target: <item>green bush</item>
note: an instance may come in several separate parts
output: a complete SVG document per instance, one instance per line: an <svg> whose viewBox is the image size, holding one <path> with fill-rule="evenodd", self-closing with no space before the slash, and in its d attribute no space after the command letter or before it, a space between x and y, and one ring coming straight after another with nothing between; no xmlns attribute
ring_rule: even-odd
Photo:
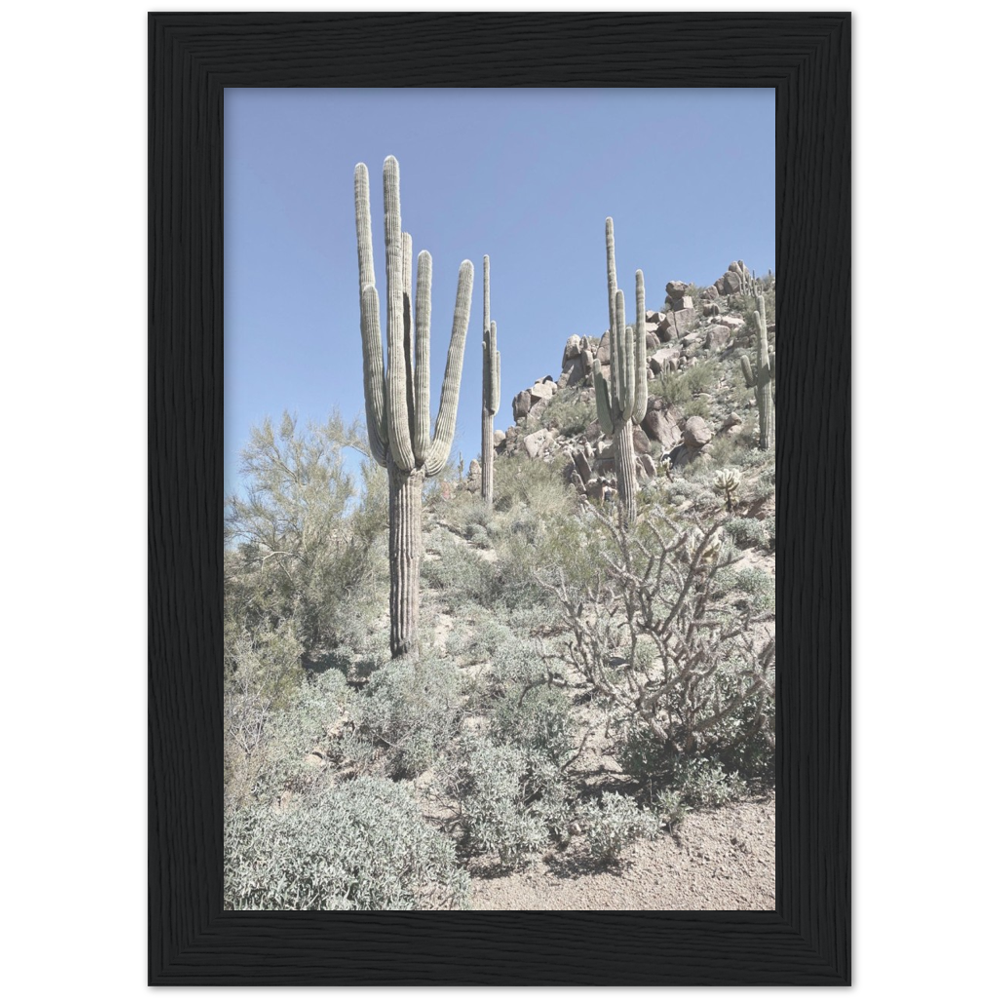
<svg viewBox="0 0 1000 1000"><path fill-rule="evenodd" d="M554 836L566 839L571 812L571 803L569 790L559 770L544 753L494 741L488 737L470 736L464 740L459 754L456 774L450 781L447 791L461 802L460 824L469 849L476 853L495 855L504 868L516 867L532 854L541 851Z"/></svg>
<svg viewBox="0 0 1000 1000"><path fill-rule="evenodd" d="M585 822L588 848L593 857L605 863L619 859L626 848L641 838L654 839L659 831L659 819L654 813L644 812L631 800L615 792L604 792L599 803L593 800L587 802L580 812L581 819Z"/></svg>
<svg viewBox="0 0 1000 1000"><path fill-rule="evenodd" d="M725 524L724 531L738 544L744 546L750 545L754 546L767 547L771 536L763 523L755 518L734 518Z"/></svg>
<svg viewBox="0 0 1000 1000"><path fill-rule="evenodd" d="M377 767L394 777L414 777L431 767L439 754L459 731L462 690L462 680L458 669L449 661L430 657L414 657L390 661L375 673L367 686L351 705L348 712L350 726L341 737L340 751L346 757L368 767Z"/></svg>
<svg viewBox="0 0 1000 1000"><path fill-rule="evenodd" d="M469 876L456 865L454 843L424 823L416 803L402 788L384 780L363 777L311 798L281 813L267 806L229 811L225 823L224 907L237 910L401 910L466 908L469 897Z"/></svg>
<svg viewBox="0 0 1000 1000"><path fill-rule="evenodd" d="M569 700L563 691L543 684L527 689L522 685L514 685L503 694L492 710L489 732L496 741L513 745L529 751L538 751L559 768L563 767L574 754L576 727L571 717Z"/></svg>

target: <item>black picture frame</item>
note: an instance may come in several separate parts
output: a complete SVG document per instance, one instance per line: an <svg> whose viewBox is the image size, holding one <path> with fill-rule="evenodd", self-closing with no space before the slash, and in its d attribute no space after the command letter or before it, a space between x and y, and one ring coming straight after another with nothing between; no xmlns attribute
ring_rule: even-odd
<svg viewBox="0 0 1000 1000"><path fill-rule="evenodd" d="M156 985L734 985L846 985L850 983L850 603L850 14L511 14L151 13L149 22L149 983ZM776 96L776 273L782 335L777 454L777 580L778 698L776 893L775 912L223 912L222 861L223 163L223 92L225 87L635 87L774 87ZM735 212L746 195L735 176L729 196Z"/></svg>

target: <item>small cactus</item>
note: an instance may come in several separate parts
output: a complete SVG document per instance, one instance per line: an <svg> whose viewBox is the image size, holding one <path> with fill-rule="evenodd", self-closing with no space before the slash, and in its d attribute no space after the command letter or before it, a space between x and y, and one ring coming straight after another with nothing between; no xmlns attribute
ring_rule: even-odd
<svg viewBox="0 0 1000 1000"><path fill-rule="evenodd" d="M368 172L365 163L355 167L355 197L366 414L369 442L373 457L389 472L390 585L391 648L394 658L415 650L419 601L419 570L422 551L421 506L423 478L438 474L445 466L454 437L464 348L470 313L474 266L467 260L461 263L451 339L433 437L430 431L429 392L429 354L432 260L427 250L418 255L416 304L411 317L412 239L401 230L398 162L391 155L384 162L387 329L388 363L384 363L372 243Z"/></svg>
<svg viewBox="0 0 1000 1000"><path fill-rule="evenodd" d="M741 482L741 473L735 468L723 468L716 473L713 484L715 490L723 495L725 499L727 511L732 512L735 504Z"/></svg>
<svg viewBox="0 0 1000 1000"><path fill-rule="evenodd" d="M617 288L613 219L609 217L606 221L606 247L609 317L610 373L605 377L600 360L595 360L594 379L598 417L603 431L614 439L618 491L621 498L621 516L626 523L635 522L637 481L633 434L633 426L645 417L647 402L644 277L641 270L636 270L636 322L634 328L625 324L624 292Z"/></svg>

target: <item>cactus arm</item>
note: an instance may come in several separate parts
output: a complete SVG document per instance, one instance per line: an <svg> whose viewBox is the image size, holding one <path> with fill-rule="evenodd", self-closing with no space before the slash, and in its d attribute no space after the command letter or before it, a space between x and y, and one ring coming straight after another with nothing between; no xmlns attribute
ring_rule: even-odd
<svg viewBox="0 0 1000 1000"><path fill-rule="evenodd" d="M636 309L635 340L635 400L631 415L637 423L642 421L645 417L648 400L648 386L646 378L646 370L645 301L644 278L642 270L636 270Z"/></svg>
<svg viewBox="0 0 1000 1000"><path fill-rule="evenodd" d="M407 407L411 442L415 431L416 412L415 407L414 364L414 351L412 281L412 236L408 233L402 232L403 271L403 306L404 356L407 380Z"/></svg>
<svg viewBox="0 0 1000 1000"><path fill-rule="evenodd" d="M495 353L494 378L494 403L493 411L494 415L499 407L501 387L501 355L498 349ZM492 326L495 338L495 322Z"/></svg>
<svg viewBox="0 0 1000 1000"><path fill-rule="evenodd" d="M470 260L464 260L460 267L452 332L448 352L439 408L435 424L434 436L425 465L426 475L434 476L444 468L453 441L456 424L463 356L471 308L474 269Z"/></svg>
<svg viewBox="0 0 1000 1000"><path fill-rule="evenodd" d="M499 402L499 353L496 348L497 338L496 322L490 322L489 336L486 342L487 357L489 362L487 383L484 387L487 391L484 399L488 412L494 415L497 411Z"/></svg>
<svg viewBox="0 0 1000 1000"><path fill-rule="evenodd" d="M386 158L384 165L385 242L386 246L388 371L387 386L388 437L393 460L400 469L412 470L416 465L411 443L407 383L408 366L404 351L403 300L403 253L400 211L400 196L398 162L391 156Z"/></svg>
<svg viewBox="0 0 1000 1000"><path fill-rule="evenodd" d="M630 420L634 408L636 393L635 388L636 384L634 334L633 326L626 326L623 339L624 343L624 348L623 352L625 365L624 382L624 397L621 402L622 422Z"/></svg>
<svg viewBox="0 0 1000 1000"><path fill-rule="evenodd" d="M385 424L385 413L383 403L384 377L379 311L378 293L374 285L368 284L362 292L361 305L366 417L370 448L374 459L384 467L386 463L387 430Z"/></svg>
<svg viewBox="0 0 1000 1000"><path fill-rule="evenodd" d="M359 292L361 303L361 330L362 336L366 417L370 446L373 456L382 466L386 464L387 433L384 394L384 366L379 314L378 294L376 290L370 214L369 179L366 164L360 163L355 166L355 192L356 226L358 244Z"/></svg>
<svg viewBox="0 0 1000 1000"><path fill-rule="evenodd" d="M483 327L484 339L488 339L490 331L490 262L488 254L483 256L483 274L484 286L483 301L484 305L483 312Z"/></svg>
<svg viewBox="0 0 1000 1000"><path fill-rule="evenodd" d="M744 355L741 359L741 369L748 389L754 389L756 386L756 379L753 373L749 358Z"/></svg>
<svg viewBox="0 0 1000 1000"><path fill-rule="evenodd" d="M607 276L609 307L609 336L613 338L616 323L615 302L617 287L613 219L609 216L606 220L606 244Z"/></svg>
<svg viewBox="0 0 1000 1000"><path fill-rule="evenodd" d="M432 279L432 256L426 251L422 251L418 258L416 307L415 314L414 409L413 451L417 464L424 462L430 447L430 412L429 408L431 291Z"/></svg>
<svg viewBox="0 0 1000 1000"><path fill-rule="evenodd" d="M594 370L594 381L597 411L602 431L609 436L614 432L614 422L612 416L608 385L603 375L600 361L595 359Z"/></svg>

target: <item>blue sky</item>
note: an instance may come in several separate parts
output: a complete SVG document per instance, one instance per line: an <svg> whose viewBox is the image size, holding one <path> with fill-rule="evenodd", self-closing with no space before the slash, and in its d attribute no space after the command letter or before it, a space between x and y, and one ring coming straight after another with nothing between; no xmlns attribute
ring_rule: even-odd
<svg viewBox="0 0 1000 1000"><path fill-rule="evenodd" d="M510 399L546 373L558 378L563 344L571 334L599 335L608 325L603 220L614 217L619 281L632 320L635 268L644 269L648 309L660 306L668 279L710 284L738 257L760 274L774 267L774 90L528 90L447 90L227 89L225 99L225 476L227 492L239 488L239 453L253 424L288 410L304 422L324 420L335 407L348 420L364 409L353 188L354 164L366 162L371 179L377 284L384 303L385 285L381 179L383 159L392 153L400 163L402 227L413 235L414 257L425 248L433 255L431 409L436 412L451 326L459 264L468 257L477 268L453 457L461 453L466 463L480 451L482 256L491 257L491 302L502 359L502 404L494 425L505 429L512 421Z"/></svg>

